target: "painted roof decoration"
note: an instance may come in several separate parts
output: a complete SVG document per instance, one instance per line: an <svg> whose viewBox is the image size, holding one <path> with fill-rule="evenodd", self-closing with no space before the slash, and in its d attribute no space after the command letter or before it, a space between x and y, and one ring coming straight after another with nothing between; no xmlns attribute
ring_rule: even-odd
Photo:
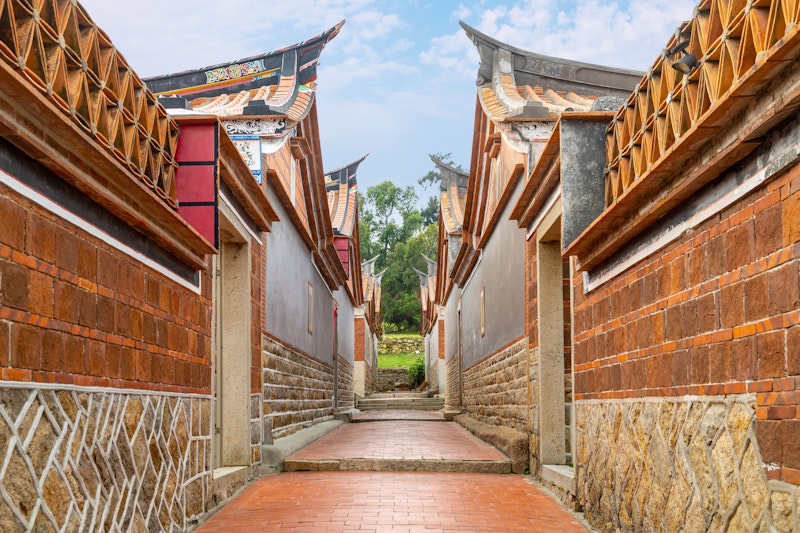
<svg viewBox="0 0 800 533"><path fill-rule="evenodd" d="M29 2L21 0L7 0L0 11L0 59L6 66L19 73L42 94L51 105L88 135L100 149L109 153L138 180L155 192L157 196L173 209L177 207L175 195L174 176L176 166L174 156L179 128L114 46L110 39L94 22L83 7L75 2L36 2L40 9L32 9Z"/></svg>
<svg viewBox="0 0 800 533"><path fill-rule="evenodd" d="M245 115L260 116L284 116L295 122L303 119L309 111L314 97L319 57L326 44L338 34L345 21L338 24L318 35L295 45L261 55L209 67L146 79L147 86L160 96L168 107L185 107L188 99L192 111L224 117ZM181 97L173 103L170 102L169 96Z"/></svg>
<svg viewBox="0 0 800 533"><path fill-rule="evenodd" d="M641 77L640 72L573 61L529 52L495 40L464 23L459 22L478 50L481 61L476 82L479 100L487 115L495 120L552 120L563 111L589 111L596 97L601 95L626 97ZM590 97L581 95L596 95Z"/></svg>
<svg viewBox="0 0 800 533"><path fill-rule="evenodd" d="M375 264L380 255L376 255L376 256L366 261L362 262L361 266L362 274L362 288L364 301L371 301L374 295L375 285Z"/></svg>
<svg viewBox="0 0 800 533"><path fill-rule="evenodd" d="M420 284L420 304L423 312L427 311L429 302L434 301L436 296L436 282L437 262L422 254L422 255L426 262L427 271L423 272L412 267L415 273L419 276Z"/></svg>
<svg viewBox="0 0 800 533"><path fill-rule="evenodd" d="M469 177L468 173L450 165L430 153L429 156L436 166L441 177L440 186L440 211L444 226L448 234L461 233L464 215L463 210L466 199L467 188Z"/></svg>
<svg viewBox="0 0 800 533"><path fill-rule="evenodd" d="M366 154L362 158L343 167L330 172L325 175L325 183L334 236L352 236L356 222L357 211L356 207L357 197L357 168L370 154Z"/></svg>

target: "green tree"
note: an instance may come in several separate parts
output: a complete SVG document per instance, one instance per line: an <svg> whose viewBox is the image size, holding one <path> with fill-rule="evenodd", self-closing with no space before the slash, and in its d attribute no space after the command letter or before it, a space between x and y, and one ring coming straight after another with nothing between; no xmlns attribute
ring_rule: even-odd
<svg viewBox="0 0 800 533"><path fill-rule="evenodd" d="M425 226L436 223L438 222L439 210L439 202L437 197L433 196L429 198L428 205L419 212L423 218L423 222Z"/></svg>
<svg viewBox="0 0 800 533"><path fill-rule="evenodd" d="M413 268L426 273L427 265L423 255L435 260L438 243L438 224L430 224L423 231L403 242L397 244L390 254L387 262L389 267L382 281L382 308L385 321L396 325L402 330L415 330L419 328L420 311L419 300L419 277Z"/></svg>
<svg viewBox="0 0 800 533"><path fill-rule="evenodd" d="M389 181L385 181L368 189L360 204L361 212L359 229L361 237L361 254L364 259L368 259L380 253L376 266L380 269L386 268L388 264L388 257L396 245L401 242L405 242L412 236L419 231L423 224L422 215L415 209L418 198L412 186L401 188Z"/></svg>

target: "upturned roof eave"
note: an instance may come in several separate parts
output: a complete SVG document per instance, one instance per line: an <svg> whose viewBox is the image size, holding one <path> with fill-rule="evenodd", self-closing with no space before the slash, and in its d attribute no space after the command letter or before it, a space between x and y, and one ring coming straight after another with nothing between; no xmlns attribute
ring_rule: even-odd
<svg viewBox="0 0 800 533"><path fill-rule="evenodd" d="M509 51L514 59L514 72L517 84L543 87L567 92L572 91L582 95L627 97L640 81L644 73L639 71L606 66L544 55L518 48L493 38L483 33L463 22L459 21L466 34L478 49L481 59L478 76L483 81L479 85L491 82L491 75L493 67L493 57L488 57L488 53L500 49ZM592 80L593 76L604 78Z"/></svg>
<svg viewBox="0 0 800 533"><path fill-rule="evenodd" d="M227 68L234 65L276 58L288 52L305 49L319 49L318 56L327 43L337 35L347 20L343 19L339 23L317 35L299 43L276 50L243 58L194 69L187 70L174 73L143 78L146 85L156 94L171 93L185 89L193 89L201 87L206 83L198 83L199 77L205 76L206 72ZM237 86L236 91L254 84L245 80L245 87ZM279 64L276 69L280 71Z"/></svg>

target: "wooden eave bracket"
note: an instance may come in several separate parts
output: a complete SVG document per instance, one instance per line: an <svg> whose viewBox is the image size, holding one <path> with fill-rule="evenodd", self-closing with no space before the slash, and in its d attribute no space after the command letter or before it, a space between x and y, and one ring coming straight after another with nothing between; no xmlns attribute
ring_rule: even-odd
<svg viewBox="0 0 800 533"><path fill-rule="evenodd" d="M760 146L760 138L773 127L796 111L800 101L800 68L796 59L800 46L800 28L796 27L784 46L764 55L728 93L662 155L643 176L599 216L571 243L562 251L564 256L577 255L582 269L590 269L609 257L622 246L657 220ZM732 119L739 123L731 129Z"/></svg>
<svg viewBox="0 0 800 533"><path fill-rule="evenodd" d="M271 231L271 224L279 220L278 216L263 190L253 177L252 173L245 163L223 126L219 126L220 155L221 177L233 193L236 199L261 231Z"/></svg>
<svg viewBox="0 0 800 533"><path fill-rule="evenodd" d="M524 166L518 163L512 171L511 176L484 230L480 237L477 248L482 249L487 245L490 238L514 192L520 179L524 172Z"/></svg>
<svg viewBox="0 0 800 533"><path fill-rule="evenodd" d="M311 146L307 138L298 136L299 137L292 137L289 141L291 152L293 156L297 159L304 159L307 155L311 156Z"/></svg>
<svg viewBox="0 0 800 533"><path fill-rule="evenodd" d="M484 146L483 151L487 154L490 159L496 158L498 154L501 147L501 143L502 135L500 132L495 132L488 137Z"/></svg>
<svg viewBox="0 0 800 533"><path fill-rule="evenodd" d="M531 201L540 189L546 180L554 165L559 164L560 148L560 120L556 122L553 131L547 141L540 156L530 174L523 190L517 202L512 211L510 218L518 221L519 227L526 227L531 222L523 220L532 210ZM535 211L530 218L535 217Z"/></svg>
<svg viewBox="0 0 800 533"><path fill-rule="evenodd" d="M188 266L198 270L206 268L207 255L216 253L216 248L204 238L158 196L75 124L70 118L59 111L4 62L0 62L0 134L92 200L129 225L147 236Z"/></svg>

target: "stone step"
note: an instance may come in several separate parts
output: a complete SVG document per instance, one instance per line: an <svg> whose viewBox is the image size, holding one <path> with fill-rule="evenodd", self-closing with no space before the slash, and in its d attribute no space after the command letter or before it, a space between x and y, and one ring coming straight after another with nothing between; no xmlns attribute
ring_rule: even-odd
<svg viewBox="0 0 800 533"><path fill-rule="evenodd" d="M387 459L353 458L351 459L319 460L304 460L286 459L283 464L283 470L288 472L301 471L387 471L410 472L442 472L511 474L511 461L452 460L448 459Z"/></svg>
<svg viewBox="0 0 800 533"><path fill-rule="evenodd" d="M396 392L392 392L374 393L369 395L364 399L392 398L430 398L434 394L430 391L398 391Z"/></svg>
<svg viewBox="0 0 800 533"><path fill-rule="evenodd" d="M421 410L428 410L432 411L441 410L444 406L444 400L440 398L379 398L375 399L369 399L359 400L357 408L362 411L380 409L398 409Z"/></svg>

